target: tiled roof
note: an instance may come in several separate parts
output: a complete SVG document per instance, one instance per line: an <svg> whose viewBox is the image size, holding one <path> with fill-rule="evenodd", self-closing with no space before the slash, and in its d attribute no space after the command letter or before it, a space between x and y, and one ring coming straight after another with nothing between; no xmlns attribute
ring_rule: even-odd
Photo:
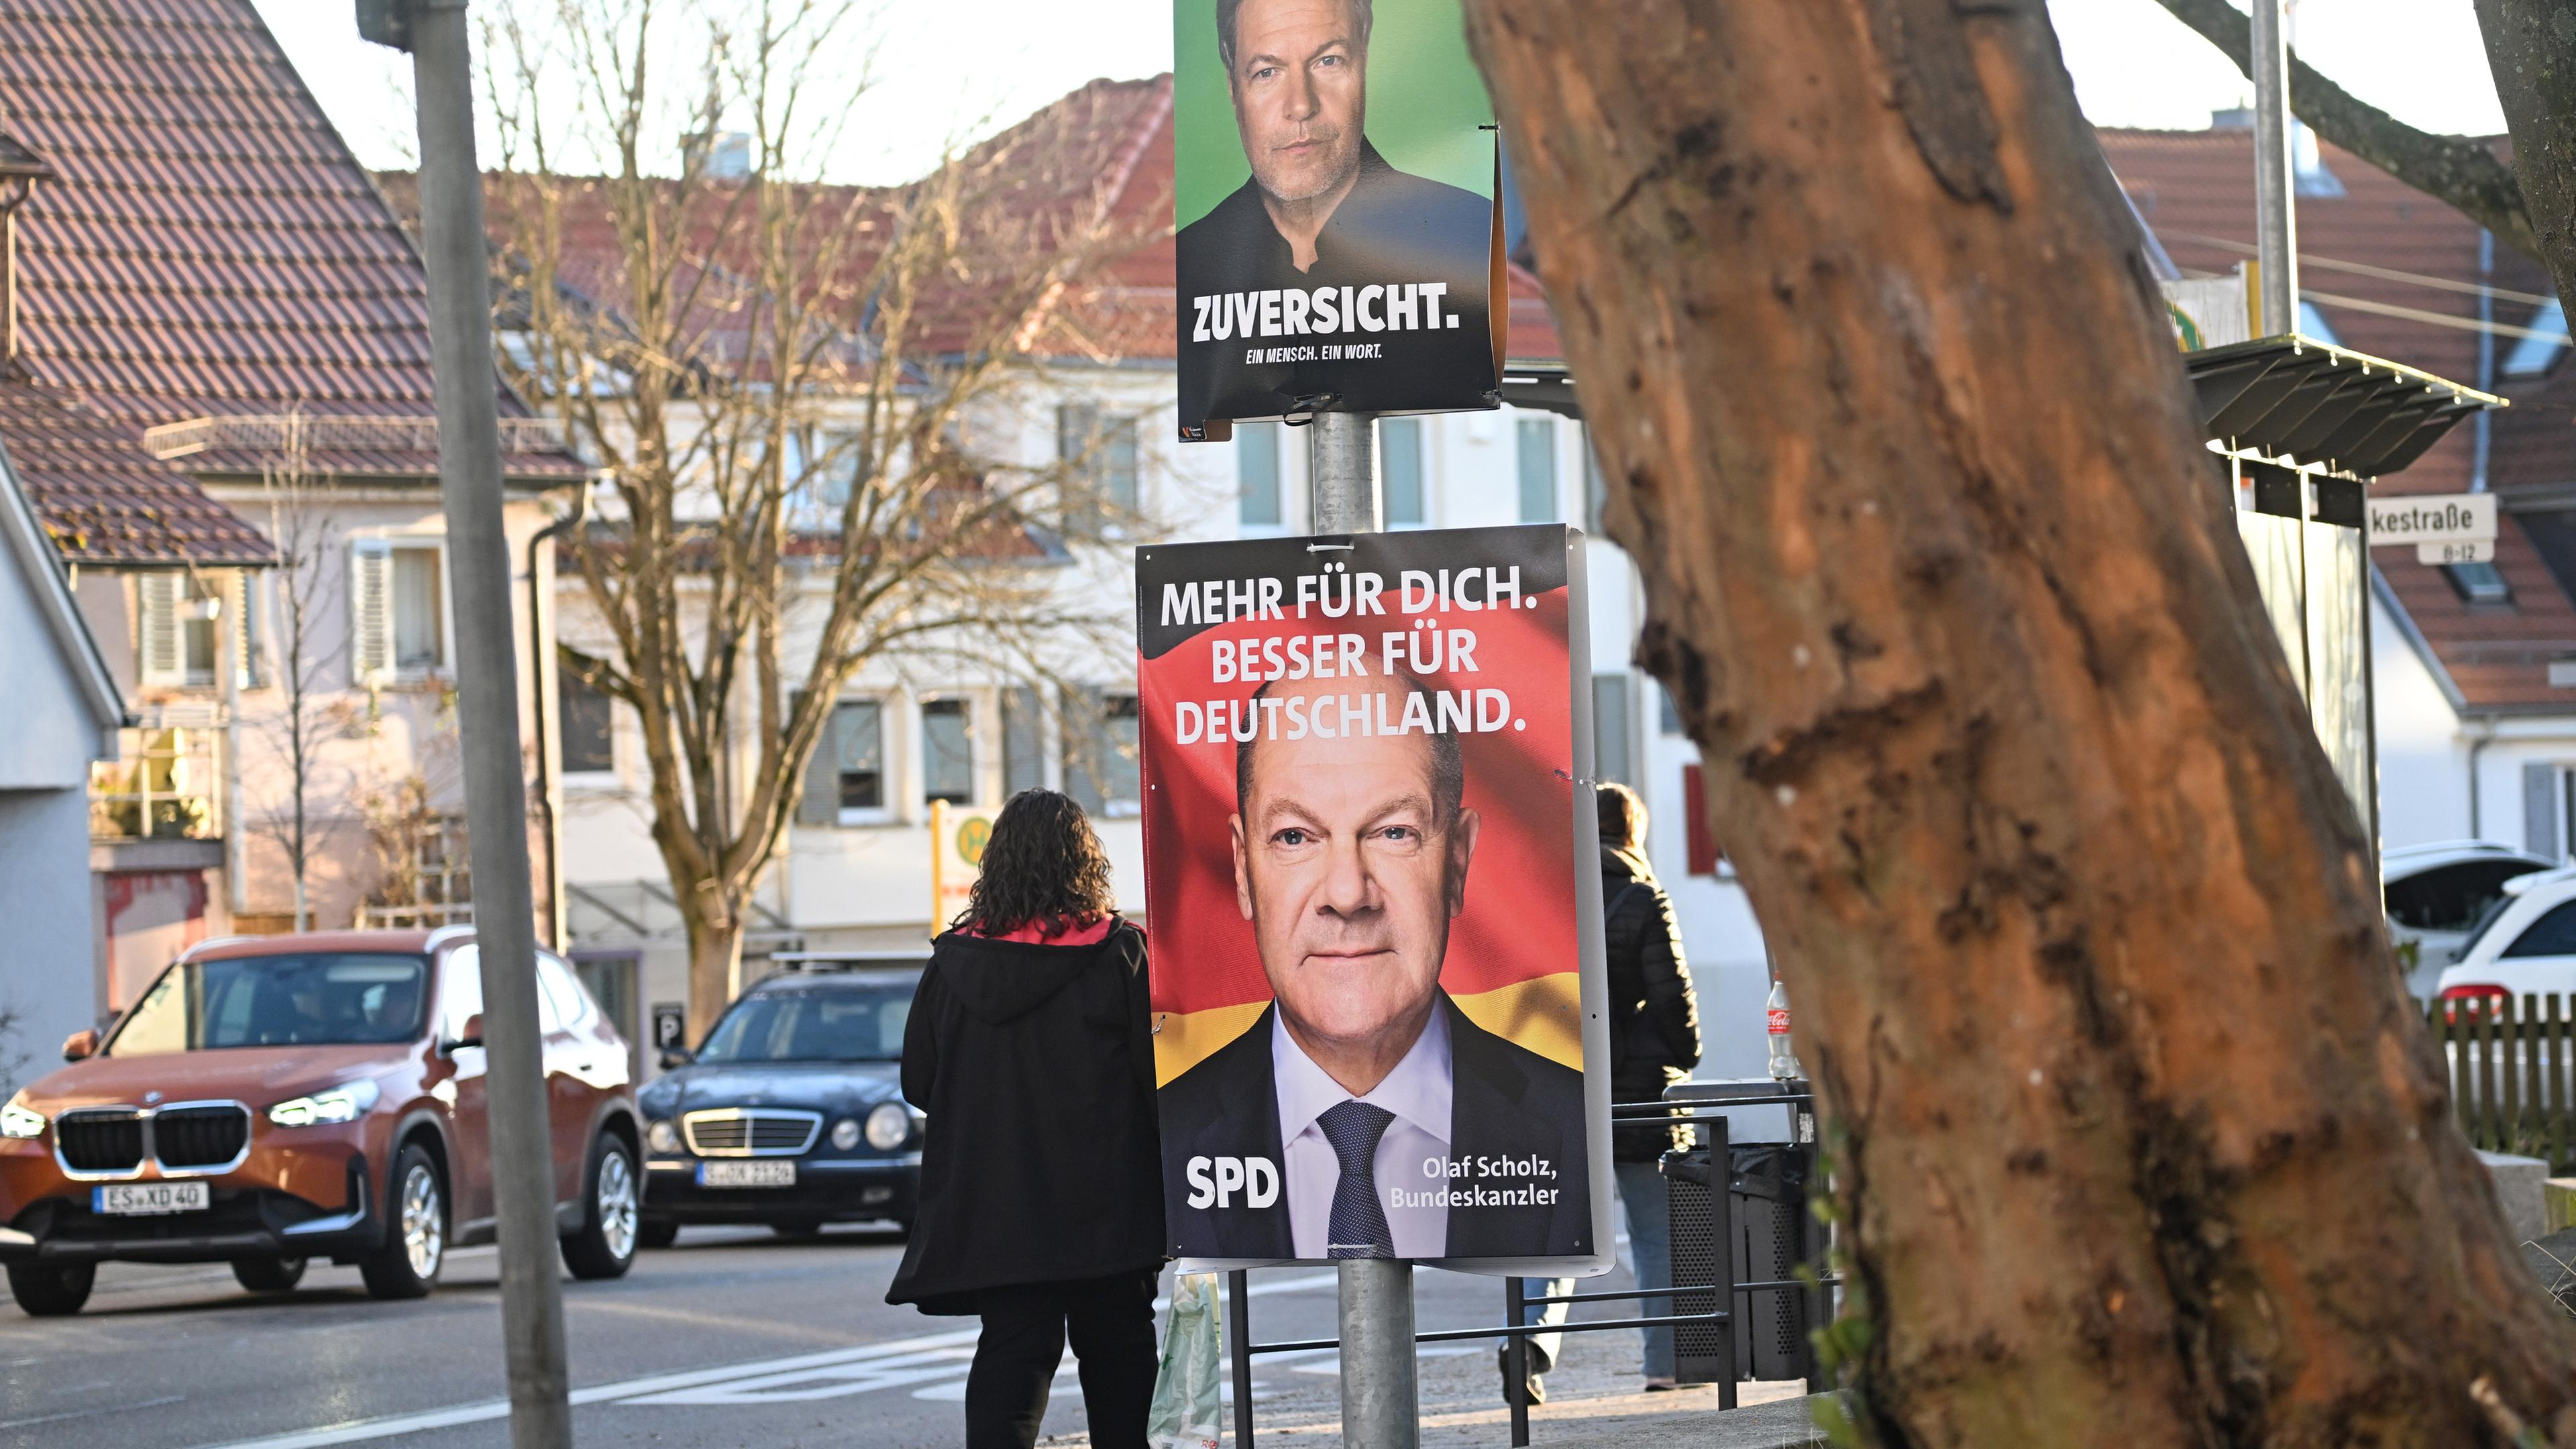
<svg viewBox="0 0 2576 1449"><path fill-rule="evenodd" d="M10 133L50 162L57 178L39 186L19 217L23 348L18 361L33 385L77 395L83 407L139 430L184 419L309 413L424 417L434 412L424 272L386 207L247 0L9 0L0 7L0 93ZM137 489L148 479L173 502L161 515L185 513L185 477L145 456L128 475ZM570 458L511 459L512 473L577 473ZM402 459L410 477L434 473L434 457ZM140 537L150 514L134 514L131 528L104 537ZM168 549L197 548L200 540L176 537ZM504 414L525 412L505 395Z"/></svg>
<svg viewBox="0 0 2576 1449"><path fill-rule="evenodd" d="M2576 368L2534 384L2481 380L2478 295L2326 266L2335 261L2545 295L2550 284L2539 267L2498 244L2491 273L2482 274L2480 228L2462 214L2327 143L2321 155L2345 194L2297 198L2302 290L2365 304L2313 299L2344 345L2508 396L2514 405L2490 417L2489 483L2508 509L2553 489L2576 493ZM2499 529L2497 567L2512 591L2511 604L2471 605L2440 568L2418 563L2411 546L2375 548L2372 561L2471 711L2576 713L2576 692L2547 685L2547 661L2576 654L2576 604L2533 539L2509 511ZM2105 154L2142 216L2180 267L2203 274L2232 271L2254 240L2252 138L2243 129L2176 132L2105 130L2099 133ZM2411 467L2374 485L2374 493L2465 491L2472 484L2477 430L2465 422ZM2529 321L2531 304L2496 300L2492 320L2513 326ZM2388 307L2429 314L2452 323L2390 315ZM2510 353L2514 338L2497 337L2493 357Z"/></svg>
<svg viewBox="0 0 2576 1449"><path fill-rule="evenodd" d="M1048 325L1014 343L1043 358L1095 361L1170 360L1174 355L1171 82L1167 74L1143 81L1092 81L972 149L958 162L961 185L957 265L918 304L912 352L953 353L984 339L1001 289L1052 263L1066 240L1099 232L1131 242L1064 278ZM674 278L700 302L687 327L698 359L726 366L759 366L756 342L734 318L766 315L745 278L755 275L733 201L721 183L708 182L688 201L665 182L656 201L671 211L665 222L697 255ZM487 219L496 246L518 248L549 190L558 209L559 282L612 313L629 288L606 179L492 174L486 177ZM817 287L834 288L854 341L869 330L875 267L907 189L804 184L791 210L810 224L808 263ZM414 174L394 171L377 179L406 221L418 214ZM730 235L718 235L720 214L737 218Z"/></svg>
<svg viewBox="0 0 2576 1449"><path fill-rule="evenodd" d="M0 379L0 446L66 561L83 564L265 564L274 557L268 540L222 504L212 500L174 467L154 459L134 427L85 406L73 392Z"/></svg>

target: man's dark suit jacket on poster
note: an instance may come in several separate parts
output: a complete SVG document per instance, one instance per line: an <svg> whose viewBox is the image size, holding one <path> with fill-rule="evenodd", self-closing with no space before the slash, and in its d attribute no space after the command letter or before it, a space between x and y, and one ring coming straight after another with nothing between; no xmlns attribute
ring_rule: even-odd
<svg viewBox="0 0 2576 1449"><path fill-rule="evenodd" d="M1274 1004L1247 1031L1160 1089L1158 1107L1165 1147L1166 1219L1176 1254L1200 1258L1286 1259L1295 1258L1272 1059ZM1590 1251L1590 1194L1582 1075L1483 1029L1466 1016L1443 991L1438 999L1450 1032L1452 1075L1449 1157L1541 1157L1556 1166L1558 1197L1553 1206L1450 1207L1445 1257L1573 1256ZM1191 1208L1185 1176L1173 1169L1195 1156L1261 1157L1279 1166L1284 1178L1275 1202L1260 1210L1245 1206L1239 1194L1229 1207ZM1474 1187L1470 1179L1449 1186Z"/></svg>
<svg viewBox="0 0 2576 1449"><path fill-rule="evenodd" d="M1301 273L1267 211L1256 181L1248 180L1205 215L1180 230L1176 239L1182 424L1213 418L1277 416L1293 399L1330 391L1363 410L1476 408L1496 385L1487 299L1493 203L1475 193L1394 169L1363 139L1357 178L1317 237L1315 266ZM1280 290L1444 283L1441 312L1458 316L1458 325L1435 330L1365 331L1354 326L1333 332L1195 341L1197 314L1192 298ZM1380 344L1385 355L1367 360L1248 364L1247 348L1321 343ZM1410 399L1390 399L1389 387L1411 394Z"/></svg>

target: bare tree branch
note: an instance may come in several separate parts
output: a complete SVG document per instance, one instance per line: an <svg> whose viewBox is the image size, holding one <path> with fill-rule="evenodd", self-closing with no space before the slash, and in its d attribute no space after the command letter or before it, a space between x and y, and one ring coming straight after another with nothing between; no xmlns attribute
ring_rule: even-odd
<svg viewBox="0 0 2576 1449"><path fill-rule="evenodd" d="M1067 583L1143 525L1132 496L1112 497L1108 455L1154 433L1111 429L1038 466L1014 457L1030 402L1064 396L1042 348L1079 332L1085 275L1168 225L1166 207L1129 207L1061 133L1015 132L953 156L922 181L893 190L824 186L812 169L847 120L856 0L790 0L722 7L638 0L611 7L560 3L543 27L511 15L493 25L495 113L535 171L495 178L504 371L602 465L613 495L561 549L588 607L567 614L561 668L632 709L646 769L651 832L692 940L691 1017L702 1027L728 999L751 899L795 820L807 769L847 683L863 671L1043 682L1097 676L1124 654ZM579 118L606 174L578 179L548 169L569 148L535 106L539 66L576 69ZM719 168L712 139L721 124L747 132L748 175ZM648 137L690 136L677 175L653 163ZM830 80L828 105L802 87Z"/></svg>
<svg viewBox="0 0 2576 1449"><path fill-rule="evenodd" d="M2477 0L2476 11L2513 143L2514 166L2535 244L2527 246L2550 270L2560 298L2576 295L2576 68L2569 63L2576 50L2576 23L2565 4L2517 0Z"/></svg>
<svg viewBox="0 0 2576 1449"><path fill-rule="evenodd" d="M2548 258L2514 170L2480 141L2424 132L2363 101L2292 54L2290 61L2290 99L2293 113L2324 137L2406 184L2452 206L2520 252L2546 262ZM2211 43L2251 77L2250 18L2223 0L2158 0L2170 13ZM2482 14L2495 0L2480 0Z"/></svg>

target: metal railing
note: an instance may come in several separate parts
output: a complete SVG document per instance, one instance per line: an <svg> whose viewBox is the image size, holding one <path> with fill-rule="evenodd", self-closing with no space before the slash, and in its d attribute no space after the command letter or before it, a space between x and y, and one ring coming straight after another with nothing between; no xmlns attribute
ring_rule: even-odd
<svg viewBox="0 0 2576 1449"><path fill-rule="evenodd" d="M273 414L201 417L146 429L144 445L157 459L170 460L212 450L282 453L295 449L425 453L437 452L437 419L432 415L405 416ZM543 418L501 418L498 423L504 453L568 451L564 428L558 420Z"/></svg>
<svg viewBox="0 0 2576 1449"><path fill-rule="evenodd" d="M470 901L418 903L399 905L362 905L357 908L355 923L356 929L391 929L432 928L453 925L471 925L474 919L474 906Z"/></svg>
<svg viewBox="0 0 2576 1449"><path fill-rule="evenodd" d="M1530 1336L1710 1324L1718 1327L1723 1375L1718 1381L1720 1412L1740 1407L1735 1372L1734 1294L1797 1292L1811 1294L1811 1318L1819 1325L1826 1321L1831 1290L1842 1282L1838 1275L1819 1274L1814 1281L1791 1279L1658 1286L1602 1292L1529 1297L1523 1277L1505 1278L1505 1323L1497 1326L1417 1332L1417 1344L1493 1337L1505 1340L1505 1394L1514 1449L1525 1449L1530 1444L1527 1357ZM1775 1094L1709 1100L1613 1104L1613 1123L1682 1120L1707 1133L1717 1178L1712 1190L1713 1262L1733 1265L1734 1212L1726 1177L1729 1148L1727 1109L1784 1104L1796 1115L1813 1110L1813 1091L1785 1090ZM1227 1274L1227 1327L1237 1449L1251 1449L1255 1441L1251 1364L1254 1355L1339 1350L1339 1338L1256 1343L1251 1334L1248 1271L1235 1269ZM1522 1323L1528 1306L1721 1295L1725 1306L1705 1311L1558 1323ZM1806 1384L1811 1393L1826 1388L1811 1351Z"/></svg>

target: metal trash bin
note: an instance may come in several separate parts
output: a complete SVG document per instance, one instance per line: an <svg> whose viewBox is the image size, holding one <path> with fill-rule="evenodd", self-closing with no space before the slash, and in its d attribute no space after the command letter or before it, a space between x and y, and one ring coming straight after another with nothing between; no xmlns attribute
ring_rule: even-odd
<svg viewBox="0 0 2576 1449"><path fill-rule="evenodd" d="M1806 1150L1789 1144L1740 1144L1731 1147L1730 1190L1733 1208L1735 1280L1739 1283L1784 1281L1815 1256L1811 1246L1813 1220L1806 1207ZM1807 1293L1797 1290L1769 1290L1734 1294L1736 1368L1740 1379L1787 1380L1808 1378L1812 1365Z"/></svg>
<svg viewBox="0 0 2576 1449"><path fill-rule="evenodd" d="M1667 1154L1662 1161L1671 1218L1674 1283L1786 1282L1799 1266L1822 1259L1823 1232L1807 1209L1807 1178L1812 1166L1812 1132L1801 1132L1802 1142L1729 1142L1724 1184L1714 1181L1716 1149L1706 1144ZM1731 1325L1703 1323L1676 1326L1677 1376L1684 1383L1724 1383L1731 1367L1735 1381L1805 1379L1812 1373L1812 1296L1794 1288L1733 1293ZM1778 1091L1780 1084L1767 1082L1717 1083L1677 1083L1667 1097L1717 1101ZM1676 1294L1675 1314L1705 1313L1717 1308L1716 1293ZM1718 1247L1721 1219L1716 1193L1722 1185L1728 1196L1724 1221L1733 1238L1722 1262ZM1719 1135L1722 1122L1702 1127L1702 1140ZM1731 1326L1733 1364L1725 1363ZM1803 1127L1804 1112L1789 1120Z"/></svg>

